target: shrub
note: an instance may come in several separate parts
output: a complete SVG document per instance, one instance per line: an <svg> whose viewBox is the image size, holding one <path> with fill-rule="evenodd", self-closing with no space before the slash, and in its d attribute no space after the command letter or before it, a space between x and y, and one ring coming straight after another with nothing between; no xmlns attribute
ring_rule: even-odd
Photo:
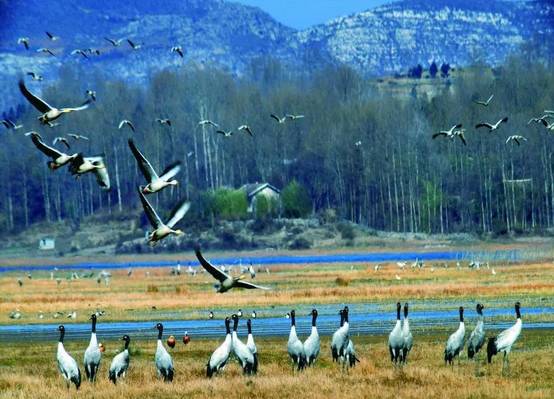
<svg viewBox="0 0 554 399"><path fill-rule="evenodd" d="M349 241L354 240L355 236L356 236L354 228L351 223L344 222L338 224L337 228L341 234L341 238L344 240L348 240Z"/></svg>
<svg viewBox="0 0 554 399"><path fill-rule="evenodd" d="M295 179L282 190L282 203L284 216L288 218L304 218L309 215L311 208L311 202L307 192L304 187L299 184Z"/></svg>
<svg viewBox="0 0 554 399"><path fill-rule="evenodd" d="M147 292L150 293L155 293L159 292L159 290L157 286L152 284L149 284L147 287Z"/></svg>
<svg viewBox="0 0 554 399"><path fill-rule="evenodd" d="M348 278L339 276L340 277L337 277L335 281L336 285L342 287L346 287L349 285L350 281Z"/></svg>
<svg viewBox="0 0 554 399"><path fill-rule="evenodd" d="M292 241L289 245L289 249L294 250L310 249L312 245L311 241L303 237L298 237Z"/></svg>
<svg viewBox="0 0 554 399"><path fill-rule="evenodd" d="M212 197L212 211L217 218L225 220L238 220L246 218L248 205L246 194L243 190L232 190L223 188L215 190L211 195Z"/></svg>

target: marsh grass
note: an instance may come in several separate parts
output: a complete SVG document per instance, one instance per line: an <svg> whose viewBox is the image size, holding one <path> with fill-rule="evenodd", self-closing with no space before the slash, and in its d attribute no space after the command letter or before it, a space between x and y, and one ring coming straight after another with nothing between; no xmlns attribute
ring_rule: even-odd
<svg viewBox="0 0 554 399"><path fill-rule="evenodd" d="M386 336L353 337L361 360L357 367L347 373L342 372L339 366L331 362L329 351L329 337L323 337L321 355L315 367L300 374L292 372L286 351L286 337L257 339L260 356L260 373L252 378L243 377L236 362L231 362L221 375L210 380L205 377L205 364L219 340L192 340L188 346L179 345L172 351L176 372L174 384L166 384L156 379L153 362L155 341L131 341L132 363L126 380L114 387L107 379L107 371L111 359L122 345L117 341L106 341L107 349L103 356L99 379L94 386L85 381L77 395L73 389L68 392L56 367L55 358L56 343L28 344L20 343L0 346L0 399L52 398L56 399L73 397L102 399L116 397L120 399L143 398L276 398L338 398L358 397L365 398L552 398L554 394L554 366L552 362L553 344L553 331L524 331L511 355L511 375L503 377L500 372L501 358L495 358L492 365L481 365L482 376L476 378L474 363L463 357L460 366L445 367L441 358L446 335L418 335L407 366L401 369L394 368L390 363L386 346ZM65 347L76 359L82 368L82 355L87 342L68 342Z"/></svg>

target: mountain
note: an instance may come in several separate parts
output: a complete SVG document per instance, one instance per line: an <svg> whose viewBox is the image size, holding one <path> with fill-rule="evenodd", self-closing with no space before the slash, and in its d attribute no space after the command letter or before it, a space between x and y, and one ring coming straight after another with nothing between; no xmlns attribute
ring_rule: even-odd
<svg viewBox="0 0 554 399"><path fill-rule="evenodd" d="M301 31L284 26L259 9L221 0L142 0L138 2L93 0L76 1L58 0L0 0L0 54L2 95L0 99L0 109L4 109L17 95L17 77L29 71L40 73L47 80L55 79L61 65L76 65L84 71L96 71L130 81L143 82L155 71L166 68L180 68L183 64L192 63L200 67L213 66L238 74L247 73L260 57L273 57L290 66L304 69L317 67L328 63L349 65L366 74L386 74L401 72L418 63L426 65L433 60L462 66L478 58L490 64L498 64L511 52L530 39L546 42L552 37L554 24L554 8L549 1L518 1L406 0L392 3L364 12L344 17ZM134 52L124 39L119 47L113 47L105 38L130 39L136 43L143 43L142 48ZM101 55L71 55L73 49L98 49ZM185 52L184 60L169 51L173 45L181 45ZM31 49L27 50L16 42L19 37L29 37ZM40 47L49 47L57 56L35 52ZM49 31L61 38L55 42L48 39L44 31Z"/></svg>

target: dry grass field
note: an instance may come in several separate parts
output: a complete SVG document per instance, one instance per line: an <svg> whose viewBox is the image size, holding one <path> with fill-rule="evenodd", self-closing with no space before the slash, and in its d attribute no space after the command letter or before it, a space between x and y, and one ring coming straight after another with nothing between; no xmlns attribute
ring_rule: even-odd
<svg viewBox="0 0 554 399"><path fill-rule="evenodd" d="M213 340L194 340L187 346L179 345L172 351L176 372L174 383L169 384L156 380L153 359L155 341L131 342L131 366L125 381L115 387L107 379L107 370L112 357L120 346L120 342L108 341L102 362L99 379L94 385L84 381L78 394L72 389L68 392L56 366L55 357L56 343L30 344L20 343L0 346L0 399L51 398L55 399L73 397L102 399L107 398L233 398L316 398L331 397L336 399L349 397L364 398L553 398L554 394L553 331L524 331L511 354L511 367L509 375L501 376L501 358L494 358L492 365L482 365L478 376L473 362L462 357L460 366L448 367L443 364L442 359L445 337L441 335L417 335L409 364L402 369L395 369L390 363L386 346L386 336L354 337L361 362L349 373L342 372L339 366L331 362L328 337L322 338L322 353L315 367L299 374L291 370L286 351L286 338L257 339L260 356L260 370L258 375L250 378L242 376L237 363L232 361L221 375L210 380L205 377L205 364L211 352L220 343ZM79 363L82 371L82 357L87 342L70 342L65 346Z"/></svg>
<svg viewBox="0 0 554 399"><path fill-rule="evenodd" d="M145 269L135 269L131 277L127 277L127 270L114 271L109 286L96 282L96 278L66 280L67 271L58 275L63 278L59 286L47 272L35 273L30 281L21 273L5 273L0 275L0 324L47 322L53 322L52 313L77 311L77 321L83 323L96 308L106 310L105 320L156 320L159 312L171 313L175 319L191 319L205 317L209 309L236 310L238 306L247 309L258 309L274 305L287 305L370 302L375 303L394 303L397 299L450 301L454 299L478 298L486 303L487 299L504 300L511 305L516 300L522 301L527 307L547 305L546 299L554 296L554 266L551 262L510 265L493 264L496 275L490 269L472 270L465 267L459 270L451 263L447 269L437 265L433 270L430 262L423 270L413 269L399 270L395 263L384 264L381 270L375 272L373 264L327 264L304 266L276 266L271 268L271 274L259 272L254 282L272 287L272 291L250 290L233 290L224 294L215 294L212 287L214 280L207 274L171 276L168 268L149 269L149 277L145 273ZM24 316L19 320L10 320L8 314L18 308ZM23 286L19 287L16 279L23 276ZM37 312L44 312L44 319L38 320ZM158 309L152 312L153 305Z"/></svg>

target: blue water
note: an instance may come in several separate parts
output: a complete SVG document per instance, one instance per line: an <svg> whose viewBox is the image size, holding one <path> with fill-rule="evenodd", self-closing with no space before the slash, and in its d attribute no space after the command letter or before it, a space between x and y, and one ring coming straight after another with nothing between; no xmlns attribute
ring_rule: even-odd
<svg viewBox="0 0 554 399"><path fill-rule="evenodd" d="M256 265L295 264L342 263L378 262L413 261L417 259L427 261L442 261L470 259L485 259L495 261L516 261L521 258L518 250L503 250L501 251L481 251L477 252L459 251L413 252L354 253L344 254L302 255L295 256L287 255L240 257L209 258L209 254L204 255L215 265L235 265L252 263ZM104 269L120 269L132 267L166 267L175 266L177 262L184 266L199 266L198 260L169 261L168 260L123 262L85 262L61 265L24 265L16 267L0 266L0 273L19 271L50 271L56 267L61 270Z"/></svg>
<svg viewBox="0 0 554 399"><path fill-rule="evenodd" d="M350 306L350 330L352 335L385 334L391 330L395 322L395 311L367 313L361 312L368 304ZM214 320L163 321L165 334L180 337L186 330L191 337L200 338L222 337L225 333L223 320L224 314L219 312ZM32 341L55 341L58 335L57 328L59 324L23 324L0 326L0 342L5 342L25 340ZM97 327L98 339L112 339L127 334L136 339L155 339L157 332L154 328L156 321L140 321L103 323L100 317ZM457 308L451 310L436 310L416 311L410 313L410 326L416 332L423 332L445 328L454 331L459 323ZM253 328L256 336L288 336L291 321L283 316L253 319ZM339 322L338 310L342 307L338 305L326 305L319 308L318 329L321 336L330 335L337 329ZM506 328L513 324L514 312L512 308L502 308L498 309L486 309L485 317L486 329L497 330ZM525 317L531 315L554 315L554 307L538 307L536 308L525 308L523 312L524 329L554 329L554 322L526 322ZM90 322L66 324L66 340L84 340L90 335ZM300 335L308 336L311 326L311 319L308 306L297 310L297 330ZM467 310L465 320L467 329L473 328L475 321L475 312ZM242 318L238 335L245 335L245 318ZM263 310L257 314L264 314Z"/></svg>

